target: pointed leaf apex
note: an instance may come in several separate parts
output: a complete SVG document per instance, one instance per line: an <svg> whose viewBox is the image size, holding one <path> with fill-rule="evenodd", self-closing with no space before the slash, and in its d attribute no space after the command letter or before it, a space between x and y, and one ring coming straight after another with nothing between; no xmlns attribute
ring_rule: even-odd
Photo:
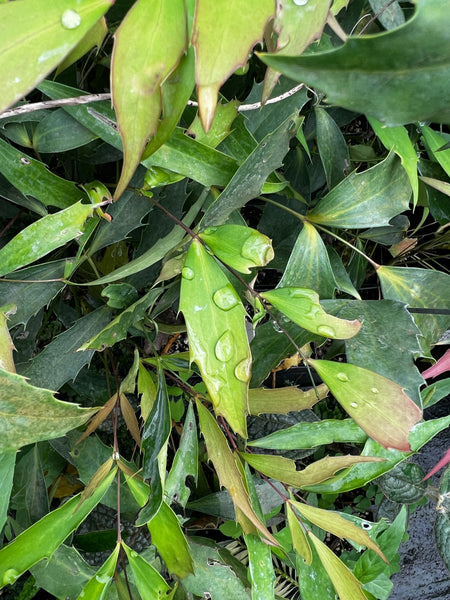
<svg viewBox="0 0 450 600"><path fill-rule="evenodd" d="M203 128L207 134L210 129L213 121L217 103L218 91L218 85L209 85L207 86L198 86L197 91L199 106L199 110L200 118Z"/></svg>

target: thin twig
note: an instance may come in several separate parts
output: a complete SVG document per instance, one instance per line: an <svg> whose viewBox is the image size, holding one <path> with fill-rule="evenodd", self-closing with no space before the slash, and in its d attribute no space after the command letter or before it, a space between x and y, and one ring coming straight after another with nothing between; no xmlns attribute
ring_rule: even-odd
<svg viewBox="0 0 450 600"><path fill-rule="evenodd" d="M388 8L398 0L389 0L389 2L380 9L366 24L359 33L359 35L363 35L363 34L374 21Z"/></svg>

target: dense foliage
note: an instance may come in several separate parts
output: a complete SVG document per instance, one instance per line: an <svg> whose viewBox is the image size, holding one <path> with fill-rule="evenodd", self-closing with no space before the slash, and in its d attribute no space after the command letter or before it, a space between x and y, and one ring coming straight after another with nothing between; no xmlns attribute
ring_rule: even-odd
<svg viewBox="0 0 450 600"><path fill-rule="evenodd" d="M410 2L377 0L116 0L4 0L0 2L0 444L0 584L6 597L189 599L387 600L393 587L389 577L399 569L398 549L406 534L408 513L432 494L437 500L436 541L445 563L450 565L449 470L444 471L439 490L432 488L412 456L450 423L450 416L424 420L423 411L449 395L450 379L425 382L448 369L449 275L444 263L449 249L450 185L450 17L442 0Z"/></svg>

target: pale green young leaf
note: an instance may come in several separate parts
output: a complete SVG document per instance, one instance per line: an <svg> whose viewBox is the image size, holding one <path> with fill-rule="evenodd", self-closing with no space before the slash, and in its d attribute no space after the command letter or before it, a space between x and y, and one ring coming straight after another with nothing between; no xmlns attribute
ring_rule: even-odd
<svg viewBox="0 0 450 600"><path fill-rule="evenodd" d="M92 495L80 506L79 510L75 511L80 499L80 494L72 498L61 506L44 517L20 534L15 539L0 550L0 588L15 582L17 578L35 564L44 558L50 558L55 551L73 531L77 529L87 516L101 500L114 479L117 470L115 467L98 486Z"/></svg>
<svg viewBox="0 0 450 600"><path fill-rule="evenodd" d="M251 358L245 326L245 310L239 297L227 278L215 260L198 240L193 240L187 254L182 276L180 299L180 309L184 315L188 334L191 360L197 363L217 414L226 418L233 430L246 438L246 416L248 409L248 385L250 377Z"/></svg>
<svg viewBox="0 0 450 600"><path fill-rule="evenodd" d="M322 563L330 578L339 596L340 600L368 600L362 589L361 584L343 562L334 554L332 550L317 538L312 532L308 532L309 537L313 543Z"/></svg>
<svg viewBox="0 0 450 600"><path fill-rule="evenodd" d="M408 175L413 193L413 206L415 207L417 203L419 190L418 187L418 175L417 170L418 158L417 153L406 128L402 126L392 127L388 127L374 118L369 118L369 122L372 128L384 146L390 151L392 151L400 157L402 165Z"/></svg>
<svg viewBox="0 0 450 600"><path fill-rule="evenodd" d="M52 392L46 389L33 387L21 376L0 369L0 446L3 452L17 449L21 447L38 441L56 438L77 427L84 423L97 412L97 408L81 408L77 405L55 399Z"/></svg>
<svg viewBox="0 0 450 600"><path fill-rule="evenodd" d="M187 27L184 0L173 0L169 2L162 0L156 0L150 3L146 0L138 0L130 9L116 33L112 62L111 80L112 98L123 143L124 159L121 176L114 196L116 200L125 189L138 165L148 139L156 134L162 107L161 84L176 67L187 45Z"/></svg>
<svg viewBox="0 0 450 600"><path fill-rule="evenodd" d="M349 321L335 317L326 313L321 306L319 300L319 295L312 290L303 288L285 287L266 292L261 292L260 296L269 302L293 322L307 330L315 334L334 339L345 339L350 338L357 334L361 327L361 323L357 320Z"/></svg>
<svg viewBox="0 0 450 600"><path fill-rule="evenodd" d="M312 561L312 552L305 532L305 528L303 524L299 522L299 520L292 508L290 502L286 502L286 506L287 520L292 539L293 546L297 553L303 558L307 565L311 565Z"/></svg>
<svg viewBox="0 0 450 600"><path fill-rule="evenodd" d="M322 199L318 203L308 214L308 220L319 225L341 228L354 228L358 229L388 225L391 218L408 209L411 192L407 174L394 154L390 154L385 160L373 167L361 173L354 172L347 177Z"/></svg>
<svg viewBox="0 0 450 600"><path fill-rule="evenodd" d="M13 104L38 84L80 41L93 26L105 13L114 0L57 0L45 5L45 11L41 0L27 0L26 11L21 3L8 2L0 7L0 71L2 75L2 97L0 103L0 113Z"/></svg>
<svg viewBox="0 0 450 600"><path fill-rule="evenodd" d="M437 190L448 196L450 196L450 183L446 182L433 178L427 177L423 177L423 176L419 178L423 181L423 182Z"/></svg>
<svg viewBox="0 0 450 600"><path fill-rule="evenodd" d="M450 111L447 103L450 75L450 40L447 34L448 12L441 0L422 0L416 4L416 13L402 27L377 35L349 37L346 43L335 50L299 57L288 57L273 55L261 55L262 61L295 81L304 82L325 92L330 103L376 118L387 126L397 126L412 122L430 120L436 122L447 122L450 118Z"/></svg>
<svg viewBox="0 0 450 600"><path fill-rule="evenodd" d="M129 564L133 573L136 585L142 598L146 600L171 600L177 588L171 589L162 576L142 557L136 552L130 548L123 542L121 544L127 556Z"/></svg>
<svg viewBox="0 0 450 600"><path fill-rule="evenodd" d="M389 379L370 370L347 363L341 363L330 361L309 359L309 363L319 374L335 397L354 420L368 435L385 447L407 452L411 450L408 436L411 430L422 418L422 411L406 394L402 387Z"/></svg>
<svg viewBox="0 0 450 600"><path fill-rule="evenodd" d="M208 246L213 253L222 261L231 267L242 273L251 273L250 268L264 266L273 259L274 255L271 242L269 238L258 231L249 227L231 224L227 224L216 227L207 227L199 236Z"/></svg>
<svg viewBox="0 0 450 600"><path fill-rule="evenodd" d="M107 597L108 589L109 587L115 572L121 544L117 542L113 551L110 555L97 571L94 576L90 579L79 595L77 600L103 600Z"/></svg>
<svg viewBox="0 0 450 600"><path fill-rule="evenodd" d="M294 386L273 389L265 388L258 388L250 389L248 397L249 401L249 414L256 415L267 413L285 414L292 411L299 411L311 408L318 402L328 396L328 387L322 383L314 389L306 390L302 390Z"/></svg>
<svg viewBox="0 0 450 600"><path fill-rule="evenodd" d="M226 0L201 0L197 2L191 42L196 52L196 78L200 117L205 131L210 130L216 106L219 88L232 74L237 68L242 67L247 63L249 53L255 44L262 41L265 27L275 10L274 0L251 0L244 6L239 2L231 3Z"/></svg>
<svg viewBox="0 0 450 600"><path fill-rule="evenodd" d="M438 132L427 126L422 126L421 130L425 143L429 150L432 158L434 158L441 166L445 171L450 178L450 149L441 150L441 148L445 147L448 139L441 136Z"/></svg>
<svg viewBox="0 0 450 600"><path fill-rule="evenodd" d="M31 263L46 255L55 249L61 247L81 234L83 225L87 218L92 215L93 205L85 205L79 202L61 211L44 217L25 228L0 250L0 276L4 275Z"/></svg>
<svg viewBox="0 0 450 600"><path fill-rule="evenodd" d="M215 148L230 134L233 123L238 114L237 110L239 104L235 99L225 104L221 102L217 104L213 120L209 131L205 133L198 114L186 132L190 136L197 140L197 141L210 147Z"/></svg>

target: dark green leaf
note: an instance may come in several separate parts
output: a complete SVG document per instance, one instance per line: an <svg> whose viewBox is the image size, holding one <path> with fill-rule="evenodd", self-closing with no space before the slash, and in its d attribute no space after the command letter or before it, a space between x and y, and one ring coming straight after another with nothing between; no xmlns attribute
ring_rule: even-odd
<svg viewBox="0 0 450 600"><path fill-rule="evenodd" d="M33 148L40 153L51 153L64 152L87 144L96 138L96 136L70 116L64 109L59 109L48 114L45 118L40 121L33 134Z"/></svg>
<svg viewBox="0 0 450 600"><path fill-rule="evenodd" d="M413 504L423 498L427 487L427 483L423 481L425 475L425 471L418 464L405 461L395 467L388 473L379 478L377 482L380 487L389 500L402 504Z"/></svg>
<svg viewBox="0 0 450 600"><path fill-rule="evenodd" d="M317 135L317 142L321 160L326 174L328 190L330 190L343 180L348 173L350 166L350 159L347 145L339 127L327 111L321 108L315 108Z"/></svg>
<svg viewBox="0 0 450 600"><path fill-rule="evenodd" d="M0 531L2 530L7 518L7 516L13 482L16 455L16 451L13 449L8 451L2 451L0 455L0 475L2 483L0 490Z"/></svg>

